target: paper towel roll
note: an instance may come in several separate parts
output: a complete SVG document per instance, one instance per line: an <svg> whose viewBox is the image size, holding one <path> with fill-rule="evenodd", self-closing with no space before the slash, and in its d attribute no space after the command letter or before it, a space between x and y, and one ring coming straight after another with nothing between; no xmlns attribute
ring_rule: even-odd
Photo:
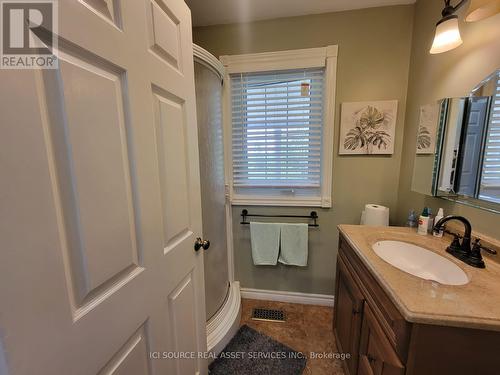
<svg viewBox="0 0 500 375"><path fill-rule="evenodd" d="M362 211L361 222L362 225L379 226L389 226L389 208L381 205L373 204L366 204L363 213Z"/></svg>

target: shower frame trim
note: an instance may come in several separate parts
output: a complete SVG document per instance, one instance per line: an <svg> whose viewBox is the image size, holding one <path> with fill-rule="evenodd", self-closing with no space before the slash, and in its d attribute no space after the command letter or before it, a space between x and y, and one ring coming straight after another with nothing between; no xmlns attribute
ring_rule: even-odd
<svg viewBox="0 0 500 375"><path fill-rule="evenodd" d="M218 59L205 49L198 45L193 43L193 55L194 61L198 62L211 70L220 78L222 83L224 78L225 73L225 69L222 63Z"/></svg>

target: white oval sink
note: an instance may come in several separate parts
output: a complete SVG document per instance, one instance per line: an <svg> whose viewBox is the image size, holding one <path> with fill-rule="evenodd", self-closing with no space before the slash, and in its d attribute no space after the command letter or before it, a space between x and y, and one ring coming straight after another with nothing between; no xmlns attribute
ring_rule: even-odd
<svg viewBox="0 0 500 375"><path fill-rule="evenodd" d="M468 278L464 271L454 263L443 257L433 252L419 246L405 242L384 240L385 241L379 241L372 245L372 248L378 256L388 263L401 270L412 275L428 280L432 280L447 285L463 285L468 283Z"/></svg>

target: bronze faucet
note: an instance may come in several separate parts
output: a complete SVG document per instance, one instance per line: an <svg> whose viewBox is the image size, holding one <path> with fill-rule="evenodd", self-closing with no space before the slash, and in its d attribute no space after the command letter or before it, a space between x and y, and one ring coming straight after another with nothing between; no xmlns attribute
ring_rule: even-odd
<svg viewBox="0 0 500 375"><path fill-rule="evenodd" d="M470 222L465 217L456 215L449 215L439 220L434 226L433 231L440 231L445 223L451 220L458 220L464 224L465 229L461 244L457 235L455 235L451 244L447 247L446 251L455 257L469 265L479 268L485 268L485 264L481 255L481 247L477 241L471 249L471 242L472 228Z"/></svg>

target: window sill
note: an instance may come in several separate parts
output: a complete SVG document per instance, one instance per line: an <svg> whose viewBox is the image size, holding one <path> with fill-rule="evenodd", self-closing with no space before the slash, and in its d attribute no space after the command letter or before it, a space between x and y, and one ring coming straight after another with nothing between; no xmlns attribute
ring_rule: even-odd
<svg viewBox="0 0 500 375"><path fill-rule="evenodd" d="M239 206L243 205L248 206L279 206L302 207L314 207L331 208L331 199L325 199L318 197L278 197L248 196L244 197L240 196L234 196L231 200L231 205L235 206Z"/></svg>

